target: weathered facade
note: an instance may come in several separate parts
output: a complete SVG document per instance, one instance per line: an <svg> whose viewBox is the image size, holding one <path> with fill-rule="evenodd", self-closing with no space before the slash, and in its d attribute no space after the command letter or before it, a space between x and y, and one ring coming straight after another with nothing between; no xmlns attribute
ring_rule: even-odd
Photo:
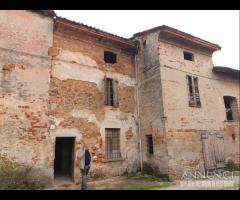
<svg viewBox="0 0 240 200"><path fill-rule="evenodd" d="M213 67L212 58L213 52L221 48L217 45L213 44L174 29L164 26L137 34L131 39L126 39L65 19L57 17L50 11L0 11L0 83L0 178L2 184L9 182L10 166L16 165L13 170L20 168L32 168L26 177L28 181L46 185L53 184L56 177L68 175L77 184L80 179L79 162L76 158L76 152L84 142L89 145L93 158L91 177L113 176L132 171L140 170L142 163L149 163L161 173L177 177L187 170L199 170L220 168L230 160L239 164L239 71ZM226 117L226 110L230 108L231 113Z"/></svg>
<svg viewBox="0 0 240 200"><path fill-rule="evenodd" d="M0 11L0 34L1 38L0 43L0 80L1 84L0 89L0 160L1 170L0 175L1 183L7 182L9 177L8 169L12 169L13 163L20 165L25 167L30 166L34 166L28 179L33 179L34 182L40 182L44 184L51 182L53 170L52 167L52 158L54 154L52 151L52 144L49 139L49 98L51 58L48 54L48 49L52 46L53 36L53 22L52 17L40 13L25 11Z"/></svg>
<svg viewBox="0 0 240 200"><path fill-rule="evenodd" d="M94 33L84 32L80 29L83 27L63 19L58 18L55 23L54 38L52 52L54 52L51 70L50 99L52 127L50 131L50 134L54 141L56 137L76 137L75 143L80 145L83 141L89 145L93 156L93 170L90 171L94 176L109 175L118 175L130 170L138 170L139 163L138 154L138 146L136 119L137 119L136 106L135 81L134 56L132 43L122 44L113 40L104 38ZM121 156L117 159L106 159L105 152L106 147L105 136L106 129L120 129L120 146ZM118 88L119 106L106 106L104 102L105 97L104 90L104 81L105 77L117 80L118 84ZM116 53L118 61L114 64L105 63L104 59L104 51L107 50ZM75 180L80 180L80 170L75 170ZM75 169L79 168L76 161ZM76 150L81 146L76 145ZM111 37L108 33L105 37Z"/></svg>
<svg viewBox="0 0 240 200"><path fill-rule="evenodd" d="M146 162L152 161L162 172L167 173L174 177L181 175L188 170L200 170L218 168L218 163L232 161L239 164L239 71L235 70L235 75L219 74L213 71L212 53L220 48L219 46L200 39L177 30L166 26L162 26L151 30L136 34L135 37L139 42L140 48L138 55L138 72L140 93L139 98L141 109L140 113L141 123L142 140L146 143L142 145L147 147L146 140L146 135L153 135L154 155L148 155L147 150L143 150L143 156ZM198 84L199 106L190 105L188 83L187 76L197 78ZM236 101L235 108L235 117L231 120L227 120L226 115L226 109L224 103L224 96L234 97ZM221 139L213 141L209 141L212 134ZM184 58L185 51L192 55L192 59ZM212 143L218 144L217 149L211 149ZM220 160L214 161L218 155Z"/></svg>

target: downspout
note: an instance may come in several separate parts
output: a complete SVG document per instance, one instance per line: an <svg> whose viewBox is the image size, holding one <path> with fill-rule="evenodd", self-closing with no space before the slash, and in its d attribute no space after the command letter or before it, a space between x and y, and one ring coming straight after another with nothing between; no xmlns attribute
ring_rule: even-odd
<svg viewBox="0 0 240 200"><path fill-rule="evenodd" d="M136 71L135 69L136 77L136 91L137 107L137 119L138 127L137 125L138 129L138 139L139 153L140 169L141 173L143 169L143 162L142 147L141 130L141 124L140 115L139 98L139 88L138 71L138 65L137 58L138 48L135 54L135 67Z"/></svg>

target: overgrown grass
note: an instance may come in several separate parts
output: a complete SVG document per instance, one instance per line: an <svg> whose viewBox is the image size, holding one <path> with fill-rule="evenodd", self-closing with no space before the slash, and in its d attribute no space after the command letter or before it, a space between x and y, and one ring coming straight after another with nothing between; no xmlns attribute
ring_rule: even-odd
<svg viewBox="0 0 240 200"><path fill-rule="evenodd" d="M22 183L24 184L13 185L9 185L1 187L0 186L0 190L37 190L44 189L44 187L42 186L38 186L34 184L26 183Z"/></svg>
<svg viewBox="0 0 240 200"><path fill-rule="evenodd" d="M160 189L160 188L168 186L170 184L165 183L163 184L158 184L150 185L134 186L117 186L110 189L112 190L147 190Z"/></svg>
<svg viewBox="0 0 240 200"><path fill-rule="evenodd" d="M148 164L149 163L144 163L143 167L143 171L141 173L139 172L132 172L128 173L128 172L123 173L123 176L127 176L126 177L138 180L142 180L157 181L166 182L170 182L171 180L169 176L170 175L164 174L159 173L158 167L157 169L155 166L155 168Z"/></svg>

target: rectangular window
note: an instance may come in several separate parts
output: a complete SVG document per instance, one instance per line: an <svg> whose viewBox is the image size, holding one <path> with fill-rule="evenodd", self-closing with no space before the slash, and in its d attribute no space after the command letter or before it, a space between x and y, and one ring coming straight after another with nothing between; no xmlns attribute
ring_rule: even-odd
<svg viewBox="0 0 240 200"><path fill-rule="evenodd" d="M194 61L194 55L192 53L184 51L183 53L184 55L184 59L190 61Z"/></svg>
<svg viewBox="0 0 240 200"><path fill-rule="evenodd" d="M115 64L117 61L117 55L115 53L108 51L104 51L104 60L106 63Z"/></svg>
<svg viewBox="0 0 240 200"><path fill-rule="evenodd" d="M118 81L110 78L106 78L105 76L104 81L105 93L104 91L105 99L105 105L111 106L118 107L119 104L118 99Z"/></svg>
<svg viewBox="0 0 240 200"><path fill-rule="evenodd" d="M224 98L224 102L226 111L226 117L228 121L237 120L238 116L238 112L237 101L235 97L227 96L222 97Z"/></svg>
<svg viewBox="0 0 240 200"><path fill-rule="evenodd" d="M147 145L148 153L152 155L154 154L153 147L153 139L152 135L148 135L146 136L147 138Z"/></svg>
<svg viewBox="0 0 240 200"><path fill-rule="evenodd" d="M113 129L107 128L105 131L105 150L105 158L109 160L116 159L117 159L121 158L120 145L120 129Z"/></svg>
<svg viewBox="0 0 240 200"><path fill-rule="evenodd" d="M187 75L188 92L189 96L189 106L192 107L201 107L200 94L199 95L198 79L197 77L192 77L194 76Z"/></svg>
<svg viewBox="0 0 240 200"><path fill-rule="evenodd" d="M143 43L143 48L146 49L146 40L144 40Z"/></svg>

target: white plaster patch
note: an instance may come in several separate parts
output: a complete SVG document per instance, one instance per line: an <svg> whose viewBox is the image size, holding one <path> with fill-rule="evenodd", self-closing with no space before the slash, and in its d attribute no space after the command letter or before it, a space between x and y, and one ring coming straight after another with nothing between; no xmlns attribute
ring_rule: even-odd
<svg viewBox="0 0 240 200"><path fill-rule="evenodd" d="M95 114L94 114L89 110L83 109L85 110L72 110L70 114L74 117L78 118L82 118L86 119L90 122L92 122L96 124L97 124L98 128L100 125L100 124L98 120L96 119Z"/></svg>
<svg viewBox="0 0 240 200"><path fill-rule="evenodd" d="M94 68L86 67L76 64L70 63L66 63L59 61L55 61L52 70L52 76L57 78L61 80L67 80L69 79L78 80L96 83L99 88L101 88L104 75L102 71L99 70Z"/></svg>
<svg viewBox="0 0 240 200"><path fill-rule="evenodd" d="M57 57L57 59L66 60L66 61L75 62L79 64L84 65L91 67L97 67L97 64L95 60L94 60L90 57L81 53L82 52L73 52L66 50L62 50Z"/></svg>

